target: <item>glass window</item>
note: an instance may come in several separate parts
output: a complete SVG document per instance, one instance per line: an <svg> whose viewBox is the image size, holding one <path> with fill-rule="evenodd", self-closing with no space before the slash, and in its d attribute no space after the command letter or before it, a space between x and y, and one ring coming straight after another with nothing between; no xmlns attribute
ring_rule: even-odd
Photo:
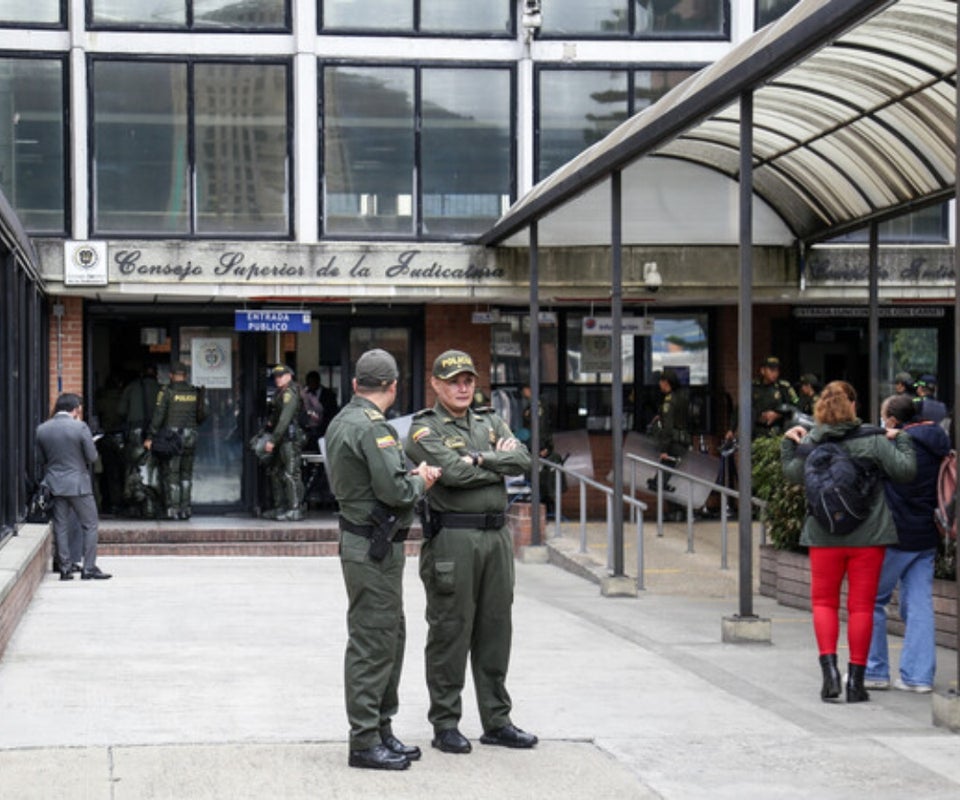
<svg viewBox="0 0 960 800"><path fill-rule="evenodd" d="M420 0L420 30L425 32L506 33L511 31L510 0L482 0Z"/></svg>
<svg viewBox="0 0 960 800"><path fill-rule="evenodd" d="M63 111L64 63L58 59L0 58L0 185L27 230L33 233L63 233L65 229L65 141Z"/></svg>
<svg viewBox="0 0 960 800"><path fill-rule="evenodd" d="M424 69L422 77L422 155L423 233L430 234L481 232L500 216L509 204L511 171L510 74L507 70Z"/></svg>
<svg viewBox="0 0 960 800"><path fill-rule="evenodd" d="M373 9L370 3L353 0L322 0L321 25L323 29L388 30L403 30L408 31L413 29L413 0L377 0Z"/></svg>
<svg viewBox="0 0 960 800"><path fill-rule="evenodd" d="M286 66L261 64L199 64L192 71L186 63L99 61L93 65L93 228L97 234L285 234L289 230L288 190ZM194 140L193 153L190 144L191 125ZM193 95L188 91L192 75Z"/></svg>
<svg viewBox="0 0 960 800"><path fill-rule="evenodd" d="M349 358L352 369L361 355L368 350L376 348L383 349L393 355L397 363L399 374L397 385L397 396L394 404L385 414L389 418L411 414L416 410L413 406L412 383L414 379L412 372L412 359L409 329L404 327L352 327L350 331L349 346Z"/></svg>
<svg viewBox="0 0 960 800"><path fill-rule="evenodd" d="M278 30L286 28L287 0L261 0L242 2L235 0L91 0L91 18L94 25L105 27L139 26L165 28L229 28L249 30L263 29Z"/></svg>
<svg viewBox="0 0 960 800"><path fill-rule="evenodd" d="M755 29L759 29L780 17L796 5L799 0L757 0L756 7L756 18Z"/></svg>
<svg viewBox="0 0 960 800"><path fill-rule="evenodd" d="M726 29L725 6L726 0L636 0L636 29L637 36L707 36L723 34Z"/></svg>
<svg viewBox="0 0 960 800"><path fill-rule="evenodd" d="M324 71L324 128L323 133L324 173L324 205L327 233L413 233L414 159L414 70L407 68L326 67Z"/></svg>
<svg viewBox="0 0 960 800"><path fill-rule="evenodd" d="M32 0L28 3L23 0L0 0L0 25L7 24L24 24L31 23L44 25L61 24L61 0Z"/></svg>
<svg viewBox="0 0 960 800"><path fill-rule="evenodd" d="M444 69L405 67L328 66L323 68L323 228L326 235L363 234L397 234L453 237L483 231L509 204L513 182L512 137L511 133L512 73L509 69ZM415 136L420 121L421 137Z"/></svg>
<svg viewBox="0 0 960 800"><path fill-rule="evenodd" d="M881 381L881 396L885 397L895 392L894 378L897 373L906 371L910 373L914 380L925 374L939 375L938 344L938 328L918 327L886 328L882 326L879 332L879 358Z"/></svg>
<svg viewBox="0 0 960 800"><path fill-rule="evenodd" d="M637 70L632 73L613 70L565 70L543 69L538 73L538 149L537 178L541 179L605 136L628 117L653 103L697 70Z"/></svg>
<svg viewBox="0 0 960 800"><path fill-rule="evenodd" d="M288 193L287 166L286 69L281 65L222 64L197 64L194 75L196 156L197 233L284 234L287 230L286 212Z"/></svg>
<svg viewBox="0 0 960 800"><path fill-rule="evenodd" d="M186 64L112 61L97 62L93 69L93 152L94 230L99 234L130 232L184 234L189 232L189 183L187 109L187 68Z"/></svg>
<svg viewBox="0 0 960 800"><path fill-rule="evenodd" d="M530 314L505 314L491 328L492 351L490 380L493 385L506 384L529 385L531 379L529 330ZM540 383L556 383L558 379L558 329L556 321L540 320Z"/></svg>
<svg viewBox="0 0 960 800"><path fill-rule="evenodd" d="M629 116L627 72L622 71L600 70L542 70L539 74L539 102L538 179L544 177L610 132Z"/></svg>
<svg viewBox="0 0 960 800"><path fill-rule="evenodd" d="M623 36L629 34L628 0L549 0L542 4L543 32L550 35L570 34Z"/></svg>
<svg viewBox="0 0 960 800"><path fill-rule="evenodd" d="M944 203L905 214L878 224L878 243L907 243L911 244L930 243L949 243L949 205ZM869 226L828 240L832 243L869 243Z"/></svg>

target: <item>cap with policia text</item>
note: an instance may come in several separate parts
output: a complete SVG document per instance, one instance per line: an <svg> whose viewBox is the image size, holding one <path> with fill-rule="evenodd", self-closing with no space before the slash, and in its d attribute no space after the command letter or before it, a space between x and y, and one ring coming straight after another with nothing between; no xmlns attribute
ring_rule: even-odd
<svg viewBox="0 0 960 800"><path fill-rule="evenodd" d="M467 353L456 350L448 350L438 356L434 362L432 374L438 379L447 380L463 372L469 372L475 376L479 376L472 359Z"/></svg>
<svg viewBox="0 0 960 800"><path fill-rule="evenodd" d="M390 353L382 349L373 349L362 354L356 363L355 378L358 385L369 388L385 388L398 378L399 374L395 359Z"/></svg>

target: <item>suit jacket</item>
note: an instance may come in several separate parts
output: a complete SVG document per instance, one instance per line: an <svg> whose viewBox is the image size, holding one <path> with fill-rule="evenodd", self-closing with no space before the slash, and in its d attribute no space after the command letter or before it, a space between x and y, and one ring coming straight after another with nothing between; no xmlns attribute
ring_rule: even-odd
<svg viewBox="0 0 960 800"><path fill-rule="evenodd" d="M99 456L89 428L85 422L75 419L66 412L59 412L37 427L36 438L40 465L44 472L43 482L54 496L79 496L93 493L90 467Z"/></svg>

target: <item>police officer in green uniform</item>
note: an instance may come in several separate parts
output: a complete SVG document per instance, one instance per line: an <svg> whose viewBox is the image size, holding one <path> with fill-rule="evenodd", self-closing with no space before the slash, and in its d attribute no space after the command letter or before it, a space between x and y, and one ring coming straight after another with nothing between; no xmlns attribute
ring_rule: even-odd
<svg viewBox="0 0 960 800"><path fill-rule="evenodd" d="M780 360L772 356L765 359L760 369L760 378L755 380L752 386L753 438L765 436L779 436L783 431L784 413L781 409L784 405L797 406L798 398L795 391L788 381L780 379Z"/></svg>
<svg viewBox="0 0 960 800"><path fill-rule="evenodd" d="M379 769L404 769L421 755L420 748L404 745L393 733L391 721L398 709L398 689L405 647L405 621L402 602L402 579L404 567L404 544L416 501L434 484L440 470L422 463L413 471L406 470L401 442L383 414L396 400L398 371L394 358L382 349L366 351L356 363L352 400L333 419L326 432L326 451L332 487L340 509L340 559L348 597L348 637L344 666L345 697L350 729L349 766Z"/></svg>
<svg viewBox="0 0 960 800"><path fill-rule="evenodd" d="M301 402L299 388L293 382L294 372L287 364L278 364L270 371L275 381L276 391L267 423L264 430L270 437L265 446L265 452L273 454L266 467L271 486L274 508L264 513L264 517L270 519L296 521L303 519L302 505L304 494L301 472L301 459L303 440L303 433L298 421Z"/></svg>
<svg viewBox="0 0 960 800"><path fill-rule="evenodd" d="M159 460L160 479L163 492L167 518L185 520L190 518L194 458L197 441L197 426L207 417L203 389L187 382L188 367L182 362L175 362L171 367L169 384L157 394L155 407L144 444L145 449L151 449L153 439L161 428L169 428L181 435L182 451Z"/></svg>
<svg viewBox="0 0 960 800"><path fill-rule="evenodd" d="M797 408L801 413L812 416L814 412L814 408L819 398L820 383L816 375L809 373L802 374L798 382L799 387Z"/></svg>
<svg viewBox="0 0 960 800"><path fill-rule="evenodd" d="M143 444L156 403L159 391L155 364L146 364L140 376L126 385L121 396L118 411L123 420L125 432L124 450L125 464L124 499L127 504L137 507L142 517L155 517L158 510L154 508L154 494L141 477L141 466L145 466L148 476L155 476L156 465L153 458L144 458L146 454Z"/></svg>
<svg viewBox="0 0 960 800"><path fill-rule="evenodd" d="M448 753L469 753L472 745L458 729L467 660L469 655L483 730L480 743L519 748L533 748L538 738L511 724L511 702L505 683L511 647L514 570L511 536L504 519L507 500L504 476L524 474L531 466L530 454L492 409L471 410L477 372L469 354L452 350L442 353L433 364L431 386L438 396L435 406L415 414L404 448L414 464L423 461L443 469L440 478L428 495L428 517L424 517L424 542L420 554L420 574L426 590L428 633L425 656L430 705L428 715L435 732L432 746Z"/></svg>
<svg viewBox="0 0 960 800"><path fill-rule="evenodd" d="M690 450L691 438L688 427L689 407L689 399L685 390L681 387L677 373L669 368L663 370L659 378L659 388L661 392L661 400L657 417L653 420L652 429L653 437L659 452L659 461L667 466L675 468L679 465L681 458ZM663 483L664 490L672 492L675 488L670 483L671 476L666 474ZM653 477L647 481L648 488L655 491L657 487L657 478Z"/></svg>

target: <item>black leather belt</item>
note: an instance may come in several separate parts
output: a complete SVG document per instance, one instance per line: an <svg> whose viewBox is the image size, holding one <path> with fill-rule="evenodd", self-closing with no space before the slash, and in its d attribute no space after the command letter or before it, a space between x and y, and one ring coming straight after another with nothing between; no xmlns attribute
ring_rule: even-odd
<svg viewBox="0 0 960 800"><path fill-rule="evenodd" d="M340 529L369 539L373 532L373 525L358 525L350 522L340 517L339 524ZM409 527L400 529L395 533L392 541L397 542L404 542L408 537L409 531Z"/></svg>
<svg viewBox="0 0 960 800"><path fill-rule="evenodd" d="M505 526L505 514L501 512L495 513L477 513L473 514L465 513L441 512L430 509L431 517L437 520L437 527L470 529L495 530Z"/></svg>

